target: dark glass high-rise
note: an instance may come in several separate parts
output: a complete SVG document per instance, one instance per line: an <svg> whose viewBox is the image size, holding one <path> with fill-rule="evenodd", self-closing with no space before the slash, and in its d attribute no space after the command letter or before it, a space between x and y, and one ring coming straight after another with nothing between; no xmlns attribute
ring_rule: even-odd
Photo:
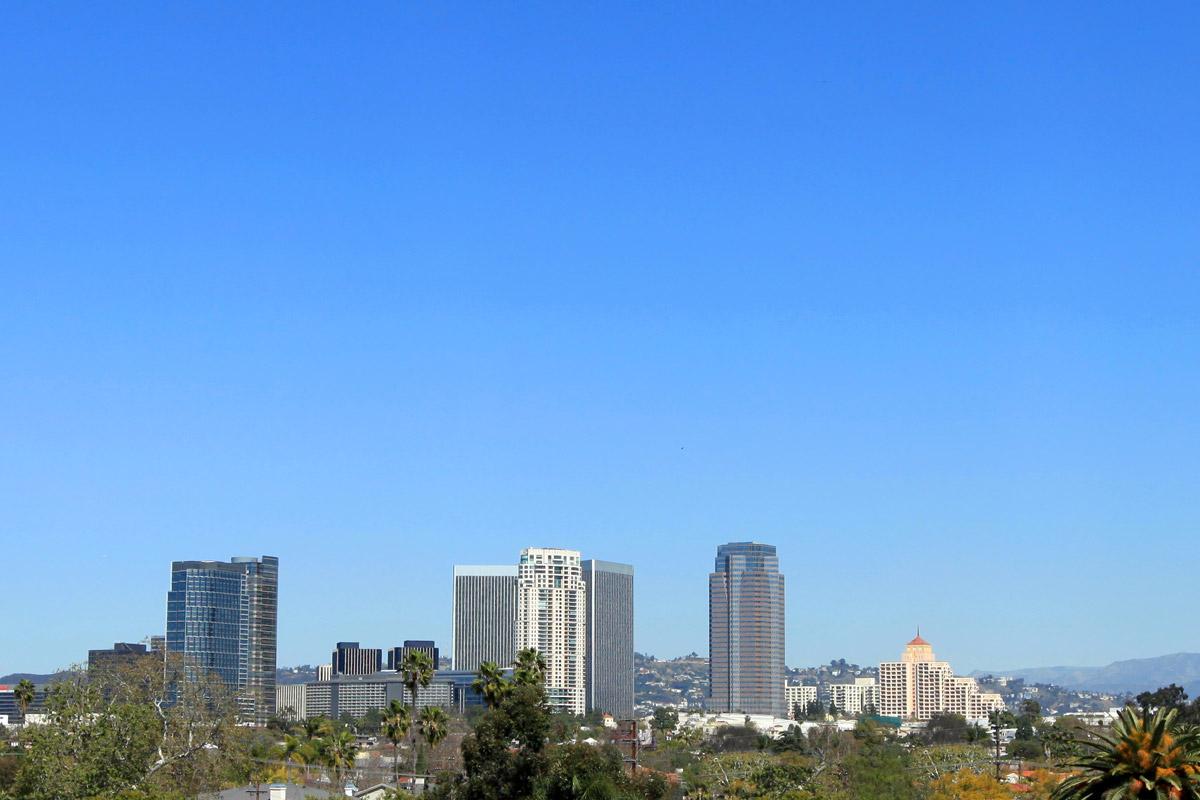
<svg viewBox="0 0 1200 800"><path fill-rule="evenodd" d="M228 561L178 561L171 564L171 587L167 596L166 646L168 651L180 654L186 667L215 674L237 694L240 712L244 721L264 724L275 712L275 680L277 653L278 558L265 555L261 558L236 557Z"/></svg>
<svg viewBox="0 0 1200 800"><path fill-rule="evenodd" d="M718 546L714 570L709 577L710 623L709 706L712 711L786 716L784 650L784 578L780 570L775 546L753 542L736 542Z"/></svg>

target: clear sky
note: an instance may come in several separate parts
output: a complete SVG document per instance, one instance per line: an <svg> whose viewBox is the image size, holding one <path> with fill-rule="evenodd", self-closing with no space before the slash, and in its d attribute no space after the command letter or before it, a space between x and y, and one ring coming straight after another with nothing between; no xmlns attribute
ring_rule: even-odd
<svg viewBox="0 0 1200 800"><path fill-rule="evenodd" d="M48 671L86 658L86 650L162 630L170 560L269 554L281 557L280 664L323 662L337 639L389 646L407 638L435 638L449 650L452 565L513 562L524 545L562 545L637 566L637 648L662 656L707 650L706 578L718 543L749 538L777 544L788 581L788 663L893 658L917 626L958 669L1082 663L1200 649L1193 564L1200 523L1200 19L1195 3L1107 4L500 3L129 3L6 4L0 12L0 537L4 555L0 671Z"/></svg>

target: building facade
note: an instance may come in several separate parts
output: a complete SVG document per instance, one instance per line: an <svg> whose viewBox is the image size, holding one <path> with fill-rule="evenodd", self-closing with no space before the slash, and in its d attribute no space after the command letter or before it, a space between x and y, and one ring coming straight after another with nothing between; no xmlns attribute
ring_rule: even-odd
<svg viewBox="0 0 1200 800"><path fill-rule="evenodd" d="M818 701L818 688L813 686L785 683L784 694L787 711L787 718L796 719L805 713L809 705Z"/></svg>
<svg viewBox="0 0 1200 800"><path fill-rule="evenodd" d="M357 676L336 676L332 679L291 686L281 686L277 688L278 703L288 702L296 710L298 720L321 716L337 718L345 714L358 718L372 710L383 711L393 699L409 706L412 698L400 675L392 670L369 675ZM482 696L472 687L476 674L451 671L436 671L429 686L418 687L416 703L418 709L430 706L464 709L468 706L483 704ZM304 695L302 701L293 693L299 689Z"/></svg>
<svg viewBox="0 0 1200 800"><path fill-rule="evenodd" d="M332 674L350 676L371 675L382 671L382 650L378 648L362 648L359 642L338 642L331 656Z"/></svg>
<svg viewBox="0 0 1200 800"><path fill-rule="evenodd" d="M836 707L839 713L848 716L855 716L866 713L878 713L879 705L879 685L874 677L857 677L852 682L827 684L826 689L830 704Z"/></svg>
<svg viewBox="0 0 1200 800"><path fill-rule="evenodd" d="M937 660L930 644L918 635L905 646L899 661L881 663L879 669L879 714L909 720L926 721L937 714L958 714L970 720L986 719L990 711L1002 709L1006 706L999 694L981 692L974 678L955 676L948 662Z"/></svg>
<svg viewBox="0 0 1200 800"><path fill-rule="evenodd" d="M302 720L307 718L306 684L278 684L276 688L276 711L279 716L292 720Z"/></svg>
<svg viewBox="0 0 1200 800"><path fill-rule="evenodd" d="M502 667L510 667L516 657L517 583L518 567L511 565L483 566L454 566L453 629L452 653L454 670L474 673L483 662L493 662Z"/></svg>
<svg viewBox="0 0 1200 800"><path fill-rule="evenodd" d="M784 650L784 578L780 570L775 546L754 542L739 542L718 546L714 570L709 577L710 622L709 705L713 711L786 716Z"/></svg>
<svg viewBox="0 0 1200 800"><path fill-rule="evenodd" d="M228 561L176 561L171 566L171 586L167 598L166 646L168 651L179 653L188 668L217 674L227 686L237 692L240 711L244 720L264 724L275 712L275 681L277 646L278 558L264 555L262 558L236 557Z"/></svg>
<svg viewBox="0 0 1200 800"><path fill-rule="evenodd" d="M88 672L94 672L100 669L132 663L136 663L137 659L146 656L148 652L145 644L138 643L116 642L111 649L94 649L88 651Z"/></svg>
<svg viewBox="0 0 1200 800"><path fill-rule="evenodd" d="M392 648L388 651L387 662L389 670L398 671L409 652L423 652L430 660L432 665L435 670L440 667L440 652L434 640L405 640L402 646Z"/></svg>
<svg viewBox="0 0 1200 800"><path fill-rule="evenodd" d="M634 568L630 565L597 560L584 560L582 566L584 583L586 588L586 708L588 712L596 711L607 712L619 719L632 718L634 709Z"/></svg>
<svg viewBox="0 0 1200 800"><path fill-rule="evenodd" d="M546 661L545 685L549 706L556 711L580 715L586 712L586 594L580 552L572 550L534 547L522 550L518 567L517 588L516 650L536 649Z"/></svg>

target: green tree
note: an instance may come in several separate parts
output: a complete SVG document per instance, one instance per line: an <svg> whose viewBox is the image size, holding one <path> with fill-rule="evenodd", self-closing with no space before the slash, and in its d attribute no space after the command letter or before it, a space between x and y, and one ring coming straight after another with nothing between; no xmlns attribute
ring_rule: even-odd
<svg viewBox="0 0 1200 800"><path fill-rule="evenodd" d="M675 708L662 706L655 709L650 725L653 730L660 732L666 735L673 733L678 726L679 718L678 712Z"/></svg>
<svg viewBox="0 0 1200 800"><path fill-rule="evenodd" d="M472 689L481 695L486 705L490 708L495 708L500 702L509 684L505 681L502 668L494 662L486 661L480 664L476 677L472 684Z"/></svg>
<svg viewBox="0 0 1200 800"><path fill-rule="evenodd" d="M417 650L412 650L407 653L401 664L400 670L403 682L410 694L412 719L417 719L417 706L418 692L419 688L427 686L431 683L434 672L434 668L431 658L427 653ZM412 741L412 773L416 774L416 759L417 755L416 738L417 733L416 728L410 725L410 733Z"/></svg>
<svg viewBox="0 0 1200 800"><path fill-rule="evenodd" d="M843 764L846 797L852 800L915 800L921 795L915 780L908 755L902 747L893 743L887 743L882 745L872 745L847 758Z"/></svg>
<svg viewBox="0 0 1200 800"><path fill-rule="evenodd" d="M969 727L966 719L961 715L949 713L940 713L932 716L928 722L925 732L925 740L931 744L954 744L968 741L969 735Z"/></svg>
<svg viewBox="0 0 1200 800"><path fill-rule="evenodd" d="M1152 692L1142 692L1135 697L1135 701L1142 711L1144 716L1157 709L1181 709L1185 707L1188 696L1184 688L1172 683L1165 687L1161 687Z"/></svg>
<svg viewBox="0 0 1200 800"><path fill-rule="evenodd" d="M393 699L389 703L384 712L382 720L382 733L393 745L393 780L398 786L398 765L399 761L398 748L399 742L408 736L411 725L411 714L408 708L397 699Z"/></svg>
<svg viewBox="0 0 1200 800"><path fill-rule="evenodd" d="M430 706L422 709L419 719L421 735L432 751L439 744L449 735L449 717L441 707Z"/></svg>
<svg viewBox="0 0 1200 800"><path fill-rule="evenodd" d="M25 754L15 782L15 796L32 800L74 800L136 792L146 795L169 790L192 796L220 787L229 773L245 778L246 754L251 743L246 731L237 726L237 701L217 677L186 668L176 655L164 662L161 658L140 659L86 676L82 675L56 682L46 698L47 725L27 726L21 736Z"/></svg>
<svg viewBox="0 0 1200 800"><path fill-rule="evenodd" d="M514 663L514 675L513 679L516 684L527 685L543 685L547 668L547 663L544 655L534 648L527 648L519 652Z"/></svg>
<svg viewBox="0 0 1200 800"><path fill-rule="evenodd" d="M505 800L532 797L535 784L545 767L544 751L550 727L550 713L547 707L543 686L523 684L513 686L496 707L486 712L463 742L461 749L465 774L456 789L455 796L468 800Z"/></svg>
<svg viewBox="0 0 1200 800"><path fill-rule="evenodd" d="M306 718L303 722L302 729L305 740L309 742L332 733L333 729L332 721L326 717L322 716Z"/></svg>
<svg viewBox="0 0 1200 800"><path fill-rule="evenodd" d="M351 770L354 766L358 748L356 737L350 730L341 729L329 735L321 744L325 762L335 771L335 780L340 790L343 777L347 771Z"/></svg>
<svg viewBox="0 0 1200 800"><path fill-rule="evenodd" d="M23 719L26 714L35 697L35 686L29 679L21 679L14 688L14 697Z"/></svg>
<svg viewBox="0 0 1200 800"><path fill-rule="evenodd" d="M1200 735L1193 728L1176 725L1177 709L1161 708L1151 714L1138 714L1133 709L1124 708L1109 731L1079 743L1088 753L1071 765L1082 773L1066 779L1051 796L1056 800L1197 800L1200 796Z"/></svg>
<svg viewBox="0 0 1200 800"><path fill-rule="evenodd" d="M285 734L282 746L280 750L280 755L287 764L295 765L302 768L307 777L308 765L312 763L313 748L308 742L294 735Z"/></svg>

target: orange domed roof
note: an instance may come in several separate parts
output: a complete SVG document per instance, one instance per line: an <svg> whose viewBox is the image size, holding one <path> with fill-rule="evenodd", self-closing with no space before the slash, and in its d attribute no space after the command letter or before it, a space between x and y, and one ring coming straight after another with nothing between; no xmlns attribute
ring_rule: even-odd
<svg viewBox="0 0 1200 800"><path fill-rule="evenodd" d="M908 646L930 646L930 643L925 640L918 634L915 638L908 642Z"/></svg>

